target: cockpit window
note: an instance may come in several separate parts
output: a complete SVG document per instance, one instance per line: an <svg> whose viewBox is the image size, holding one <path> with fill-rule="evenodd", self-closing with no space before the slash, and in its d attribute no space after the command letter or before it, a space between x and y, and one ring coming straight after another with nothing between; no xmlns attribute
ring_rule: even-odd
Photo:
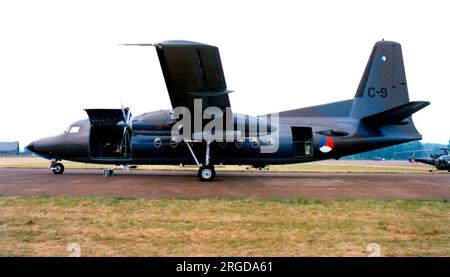
<svg viewBox="0 0 450 277"><path fill-rule="evenodd" d="M79 132L80 128L80 126L70 126L66 132L69 133L74 134Z"/></svg>

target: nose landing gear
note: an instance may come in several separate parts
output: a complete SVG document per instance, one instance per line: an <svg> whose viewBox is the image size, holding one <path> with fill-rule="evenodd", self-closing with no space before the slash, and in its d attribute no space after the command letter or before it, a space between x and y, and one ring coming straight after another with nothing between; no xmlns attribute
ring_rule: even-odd
<svg viewBox="0 0 450 277"><path fill-rule="evenodd" d="M51 164L50 164L49 168L55 175L59 175L63 174L64 170L64 165L56 160L52 160Z"/></svg>

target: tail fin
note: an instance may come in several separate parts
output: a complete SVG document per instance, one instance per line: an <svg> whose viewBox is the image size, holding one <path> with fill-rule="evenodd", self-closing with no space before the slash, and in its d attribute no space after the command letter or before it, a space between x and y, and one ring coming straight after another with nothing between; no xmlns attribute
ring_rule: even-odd
<svg viewBox="0 0 450 277"><path fill-rule="evenodd" d="M375 44L366 67L353 102L353 105L350 114L351 117L359 119L389 110L409 102L409 98L403 61L401 46L399 43L388 41L380 41Z"/></svg>

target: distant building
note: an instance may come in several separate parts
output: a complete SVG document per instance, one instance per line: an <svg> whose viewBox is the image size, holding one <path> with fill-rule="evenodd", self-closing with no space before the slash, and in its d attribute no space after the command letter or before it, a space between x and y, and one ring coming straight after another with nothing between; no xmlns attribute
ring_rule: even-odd
<svg viewBox="0 0 450 277"><path fill-rule="evenodd" d="M11 155L19 155L19 142L17 141L13 142L0 142L0 156Z"/></svg>

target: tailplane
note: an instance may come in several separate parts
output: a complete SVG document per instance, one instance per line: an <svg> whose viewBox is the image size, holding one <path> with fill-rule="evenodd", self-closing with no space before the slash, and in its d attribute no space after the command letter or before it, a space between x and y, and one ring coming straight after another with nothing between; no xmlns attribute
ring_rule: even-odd
<svg viewBox="0 0 450 277"><path fill-rule="evenodd" d="M372 125L404 125L410 123L410 122L407 118L411 116L414 113L422 109L431 103L424 101L413 101L415 102L410 102L388 110L368 116L361 119L363 121Z"/></svg>

